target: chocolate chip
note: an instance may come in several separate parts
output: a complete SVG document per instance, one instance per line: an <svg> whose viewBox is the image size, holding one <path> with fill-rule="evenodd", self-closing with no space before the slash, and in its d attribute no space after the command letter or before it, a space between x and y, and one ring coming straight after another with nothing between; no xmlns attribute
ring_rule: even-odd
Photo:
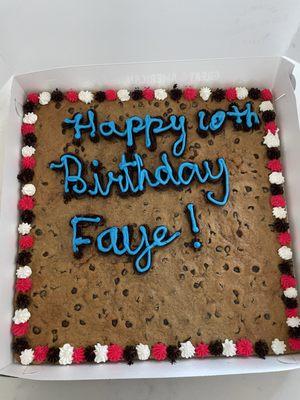
<svg viewBox="0 0 300 400"><path fill-rule="evenodd" d="M37 229L36 228L35 233L37 236L41 236L43 233L41 229Z"/></svg>
<svg viewBox="0 0 300 400"><path fill-rule="evenodd" d="M234 144L239 144L240 143L240 139L238 138L237 137L234 141Z"/></svg>
<svg viewBox="0 0 300 400"><path fill-rule="evenodd" d="M259 266L254 265L253 267L252 265L252 270L254 273L258 273L260 269Z"/></svg>
<svg viewBox="0 0 300 400"><path fill-rule="evenodd" d="M247 192L251 192L252 190L253 189L249 186L245 186L246 193Z"/></svg>
<svg viewBox="0 0 300 400"><path fill-rule="evenodd" d="M229 245L228 245L226 246L225 246L224 250L226 254L229 254L231 249Z"/></svg>
<svg viewBox="0 0 300 400"><path fill-rule="evenodd" d="M226 262L223 266L223 268L226 272L227 271L229 270L229 266Z"/></svg>
<svg viewBox="0 0 300 400"><path fill-rule="evenodd" d="M83 320L81 320L79 321L80 325L86 325L86 322Z"/></svg>
<svg viewBox="0 0 300 400"><path fill-rule="evenodd" d="M42 254L44 256L42 257L47 257L49 254L47 251Z"/></svg>
<svg viewBox="0 0 300 400"><path fill-rule="evenodd" d="M132 327L132 323L130 321L126 321L125 324L126 328L131 328Z"/></svg>
<svg viewBox="0 0 300 400"><path fill-rule="evenodd" d="M52 336L52 342L55 343L58 339L57 330L52 330L52 334L53 338Z"/></svg>
<svg viewBox="0 0 300 400"><path fill-rule="evenodd" d="M128 272L127 269L123 269L121 273L123 275L121 276L125 276Z"/></svg>
<svg viewBox="0 0 300 400"><path fill-rule="evenodd" d="M114 279L115 285L118 285L120 281L120 278L118 277Z"/></svg>
<svg viewBox="0 0 300 400"><path fill-rule="evenodd" d="M270 320L270 314L266 313L265 312L264 317L266 320Z"/></svg>
<svg viewBox="0 0 300 400"><path fill-rule="evenodd" d="M42 290L40 293L40 297L43 298L45 298L47 295L47 291L46 290Z"/></svg>
<svg viewBox="0 0 300 400"><path fill-rule="evenodd" d="M91 264L90 263L89 268L91 271L95 271L95 265Z"/></svg>
<svg viewBox="0 0 300 400"><path fill-rule="evenodd" d="M94 299L98 298L98 295L97 294L93 294L92 297Z"/></svg>
<svg viewBox="0 0 300 400"><path fill-rule="evenodd" d="M163 321L164 325L167 325L165 326L169 325L169 323L167 319L164 319Z"/></svg>
<svg viewBox="0 0 300 400"><path fill-rule="evenodd" d="M68 327L69 326L69 322L67 320L63 320L62 323L62 327Z"/></svg>
<svg viewBox="0 0 300 400"><path fill-rule="evenodd" d="M154 315L150 316L152 317L146 317L145 319L146 323L150 323L154 317Z"/></svg>
<svg viewBox="0 0 300 400"><path fill-rule="evenodd" d="M126 298L129 294L129 290L128 289L124 289L122 293Z"/></svg>
<svg viewBox="0 0 300 400"><path fill-rule="evenodd" d="M33 333L37 335L41 333L41 329L38 327L34 326L33 329Z"/></svg>
<svg viewBox="0 0 300 400"><path fill-rule="evenodd" d="M81 305L80 304L76 304L74 307L74 308L76 311L80 311L81 309Z"/></svg>
<svg viewBox="0 0 300 400"><path fill-rule="evenodd" d="M180 107L181 110L185 110L187 107L187 105L183 103L181 103L179 107Z"/></svg>
<svg viewBox="0 0 300 400"><path fill-rule="evenodd" d="M193 286L193 287L197 289L197 288L201 287L201 282L195 282Z"/></svg>
<svg viewBox="0 0 300 400"><path fill-rule="evenodd" d="M243 235L243 233L239 228L236 232L237 236L241 238Z"/></svg>
<svg viewBox="0 0 300 400"><path fill-rule="evenodd" d="M207 320L211 319L212 315L210 312L207 312L205 317L203 317Z"/></svg>
<svg viewBox="0 0 300 400"><path fill-rule="evenodd" d="M112 324L115 328L117 326L118 322L118 321L119 320L116 319L112 320Z"/></svg>
<svg viewBox="0 0 300 400"><path fill-rule="evenodd" d="M75 287L73 287L71 291L72 294L76 294L77 292L77 288Z"/></svg>
<svg viewBox="0 0 300 400"><path fill-rule="evenodd" d="M239 267L235 267L233 268L234 272L239 273L240 273L240 268Z"/></svg>

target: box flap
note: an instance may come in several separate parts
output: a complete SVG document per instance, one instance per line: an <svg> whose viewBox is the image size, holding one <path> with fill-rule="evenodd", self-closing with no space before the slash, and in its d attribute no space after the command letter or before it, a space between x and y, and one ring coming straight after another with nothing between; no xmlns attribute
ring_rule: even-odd
<svg viewBox="0 0 300 400"><path fill-rule="evenodd" d="M231 85L261 86L262 82L267 87L272 88L278 67L281 61L281 57L256 57L250 58L190 60L180 60L153 62L105 64L74 66L38 71L25 74L16 75L15 79L25 91L36 90L34 91L53 90L58 87L64 91L72 88L76 90L102 88L127 88L151 86L156 87L169 87L176 82L179 86L192 85L208 85L212 87ZM289 63L291 70L294 64Z"/></svg>
<svg viewBox="0 0 300 400"><path fill-rule="evenodd" d="M299 27L292 40L288 49L287 48L286 56L300 63L300 27Z"/></svg>
<svg viewBox="0 0 300 400"><path fill-rule="evenodd" d="M187 2L179 0L171 0L144 2L137 0L126 2L105 1L99 2L87 2L75 0L71 3L54 0L48 3L28 0L25 7L20 7L18 2L5 0L5 10L0 17L0 24L2 35L7 40L2 40L0 57L10 66L12 74L66 65L76 65L121 62L230 57L277 56L285 55L299 24L300 1L296 0L283 1L279 0L253 0L247 3L237 0L217 1L191 0ZM22 40L20 40L20 30L15 28L22 25ZM1 78L0 84L4 82L6 77Z"/></svg>

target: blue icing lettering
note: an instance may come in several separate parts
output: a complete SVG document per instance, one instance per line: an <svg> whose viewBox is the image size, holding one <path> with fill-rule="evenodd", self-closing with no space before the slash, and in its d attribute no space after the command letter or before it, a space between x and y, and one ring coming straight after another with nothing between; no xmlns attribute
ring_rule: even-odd
<svg viewBox="0 0 300 400"><path fill-rule="evenodd" d="M225 161L224 158L218 158L217 162L219 166L219 171L220 172L215 175L214 176L210 170L209 177L213 180L223 179L223 186L224 190L223 193L223 197L221 200L217 200L214 196L214 194L212 191L208 191L206 194L207 199L212 203L219 206L223 206L227 203L229 196L230 191L229 176L229 172Z"/></svg>
<svg viewBox="0 0 300 400"><path fill-rule="evenodd" d="M210 124L211 130L216 131L218 131L223 125L225 121L226 115L225 111L221 110L217 110L212 116Z"/></svg>
<svg viewBox="0 0 300 400"><path fill-rule="evenodd" d="M87 113L88 122L86 123L80 123L83 119L83 115L80 113L75 114L73 118L74 119L67 118L66 117L64 121L67 126L74 126L74 132L75 130L74 137L76 139L81 139L82 135L82 132L85 131L89 130L89 134L91 138L94 138L96 134L95 119L96 119L95 114L93 110L88 110Z"/></svg>
<svg viewBox="0 0 300 400"><path fill-rule="evenodd" d="M99 196L106 197L110 195L113 185L122 193L134 193L143 192L147 186L154 188L170 185L177 187L190 185L193 181L197 181L201 184L205 184L207 181L216 182L220 181L223 186L223 198L218 200L212 191L208 191L206 194L207 199L213 204L221 206L226 204L228 200L230 190L229 185L229 172L225 161L222 157L217 159L217 163L218 169L217 173L213 173L208 161L202 161L202 168L196 163L189 161L185 161L179 164L177 171L171 166L167 152L160 153L161 164L156 168L154 172L151 172L144 167L142 158L138 153L133 153L129 161L123 153L118 172L108 171L105 175L100 172L93 172L93 187L87 183L82 175L83 171L82 164L79 158L71 154L66 154L61 157L60 162L52 162L49 168L63 170L65 175L64 186L65 193L72 191L79 195L87 193L91 196ZM70 168L73 163L76 167L76 172L70 174ZM93 160L92 164L96 167L99 165L98 160Z"/></svg>
<svg viewBox="0 0 300 400"><path fill-rule="evenodd" d="M88 132L91 139L95 139L97 135L101 136L106 139L109 139L115 136L122 139L125 139L127 147L130 149L135 149L135 136L144 132L145 140L145 144L146 148L152 151L156 149L156 136L168 131L171 131L179 136L172 145L172 153L175 157L179 157L183 155L185 150L187 141L186 122L185 116L181 115L180 116L172 115L166 120L160 117L153 117L147 114L144 118L133 116L126 119L124 130L121 130L114 121L103 121L98 126L98 132L96 132L96 113L92 110L87 110L87 121L85 124L83 115L80 113L75 114L73 118L65 118L66 127L74 127L74 138L81 140L83 132Z"/></svg>
<svg viewBox="0 0 300 400"><path fill-rule="evenodd" d="M244 110L239 110L239 108L234 104L230 106L230 110L227 111L227 116L233 118L237 124L242 124L244 118L246 124L248 128L252 128L253 126L258 125L260 121L258 116L256 112L252 110L252 106L250 102L246 102Z"/></svg>
<svg viewBox="0 0 300 400"><path fill-rule="evenodd" d="M80 246L92 244L92 240L91 237L87 236L77 236L78 234L79 224L86 223L91 223L98 224L102 221L102 217L96 216L90 217L92 216L74 216L70 221L71 226L73 230L72 243L72 248L74 253L78 253L80 249Z"/></svg>
<svg viewBox="0 0 300 400"><path fill-rule="evenodd" d="M106 254L111 252L119 256L126 255L133 256L134 262L134 267L138 273L144 273L149 271L152 265L152 253L153 249L163 247L169 244L181 235L181 230L175 232L170 234L166 226L158 226L154 228L152 232L144 225L139 226L140 240L138 245L134 247L131 246L132 237L129 226L125 225L120 228L114 226L103 230L96 238L96 247L99 252ZM82 236L80 224L99 224L103 222L103 216L75 216L69 221L73 231L72 242L72 247L74 254L79 253L83 246L88 246L92 244L93 240L90 236Z"/></svg>
<svg viewBox="0 0 300 400"><path fill-rule="evenodd" d="M148 243L144 250L141 251L137 256L134 263L135 269L140 273L144 273L148 271L151 267L152 263L152 250L156 247L163 247L172 242L181 235L181 231L177 231L170 235L166 226L159 226L154 229L152 237L152 244ZM139 227L142 228L146 231L145 227L141 226ZM144 266L143 264L143 260L145 260Z"/></svg>
<svg viewBox="0 0 300 400"><path fill-rule="evenodd" d="M71 183L71 190L77 194L81 194L85 193L87 189L87 185L85 181L82 177L82 164L80 159L74 155L70 154L66 154L61 156L60 163L51 162L49 166L50 169L64 169L65 176L64 183L64 189L65 193L69 193L70 191L69 183ZM77 172L74 174L70 174L69 169L70 164L76 165Z"/></svg>
<svg viewBox="0 0 300 400"><path fill-rule="evenodd" d="M251 102L246 102L244 109L240 110L237 105L231 104L228 111L220 110L216 110L211 114L206 110L200 110L198 113L198 130L201 132L205 132L209 131L213 132L217 132L221 130L226 120L226 117L232 119L237 124L242 124L244 121L248 128L251 128L258 125L260 122L258 114L252 110Z"/></svg>
<svg viewBox="0 0 300 400"><path fill-rule="evenodd" d="M195 207L193 203L189 203L187 206L187 210L188 208L191 224L191 228L193 233L195 233L195 234L200 232L200 230L197 223L195 215Z"/></svg>
<svg viewBox="0 0 300 400"><path fill-rule="evenodd" d="M202 131L206 132L210 128L209 124L205 125L204 122L205 117L206 119L207 113L205 110L202 110L198 112L198 127L200 131Z"/></svg>

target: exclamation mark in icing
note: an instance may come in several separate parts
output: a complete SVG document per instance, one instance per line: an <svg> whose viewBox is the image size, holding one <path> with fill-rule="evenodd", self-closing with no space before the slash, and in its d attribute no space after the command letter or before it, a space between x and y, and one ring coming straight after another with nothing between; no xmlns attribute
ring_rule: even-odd
<svg viewBox="0 0 300 400"><path fill-rule="evenodd" d="M192 240L192 244L195 250L200 250L202 246L202 243L201 243L196 235L200 233L200 229L198 225L195 213L195 208L194 204L190 203L186 206L187 211L189 215L189 219L192 233L195 235L194 239Z"/></svg>

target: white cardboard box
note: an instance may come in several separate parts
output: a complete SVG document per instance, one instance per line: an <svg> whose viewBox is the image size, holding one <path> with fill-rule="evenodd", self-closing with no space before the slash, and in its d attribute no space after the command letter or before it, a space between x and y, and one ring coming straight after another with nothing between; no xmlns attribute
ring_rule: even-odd
<svg viewBox="0 0 300 400"><path fill-rule="evenodd" d="M88 66L64 68L15 76L3 88L0 95L0 105L3 118L1 127L4 143L1 207L0 256L1 279L0 284L1 301L0 306L1 324L0 351L0 374L42 380L147 378L195 376L277 371L300 368L300 354L277 357L271 356L263 360L257 358L243 359L238 358L228 359L185 360L172 365L168 362L138 362L129 367L124 363L116 364L70 366L66 367L45 365L26 367L13 363L10 349L11 339L10 330L12 314L13 287L15 276L15 263L18 213L16 205L19 197L19 185L16 178L19 168L20 140L20 128L25 92L31 90L41 91L45 89L53 90L56 86L66 90L71 87L75 89L101 87L128 87L143 86L148 82L154 86L171 86L175 81L180 85L204 83L213 87L231 85L261 86L262 82L267 87L272 88L276 98L275 102L279 125L282 133L281 138L285 156L284 163L286 173L288 202L297 271L300 277L300 266L297 259L297 251L300 247L300 182L298 169L294 167L299 165L300 143L300 136L294 90L291 81L293 67L292 63L280 57L268 58L201 60L188 61Z"/></svg>
<svg viewBox="0 0 300 400"><path fill-rule="evenodd" d="M0 53L0 81L17 71L47 68L59 63L67 64L94 63L100 61L95 54L105 54L107 61L115 62L119 60L134 61L181 57L207 57L202 60L92 65L88 66L61 68L15 75L8 81L0 92L0 130L2 170L2 185L0 211L0 269L1 273L0 288L1 297L0 306L0 374L38 380L118 379L200 376L280 371L300 368L300 354L277 357L272 355L263 360L257 358L243 359L237 357L232 359L181 360L173 366L168 362L137 362L129 367L125 364L84 365L67 367L44 365L27 367L13 363L10 332L17 237L17 203L19 195L19 186L16 178L19 168L20 146L20 126L25 92L30 90L77 89L92 89L98 87L130 87L150 85L154 87L191 84L215 86L238 85L270 87L278 99L275 103L281 134L287 183L288 205L292 228L296 272L300 278L299 252L300 246L300 185L299 172L300 136L292 74L294 64L281 56L287 54L300 61L299 43L292 39L297 27L300 5L297 0L255 0L244 4L237 0L227 0L225 8L218 10L219 4L215 1L192 1L192 8L178 0L159 2L159 13L156 1L145 3L133 0L129 10L121 3L111 14L99 1L98 10L91 10L90 4L74 0L72 11L72 24L83 28L72 30L72 40L66 41L63 36L70 33L64 29L64 18L69 10L69 5L53 0L47 6L34 0L28 0L27 6L16 11L14 2L7 2L7 16L11 14L15 21L13 25L8 17L3 22L10 40L4 43ZM31 18L34 2L35 20L40 28L34 36L35 24L23 24L23 36L31 39L26 46L20 46L16 26ZM91 32L80 23L86 20L95 27L95 34L91 43ZM113 20L122 28L124 23L126 29L109 29ZM213 59L217 57L249 56L250 58ZM97 42L95 38L107 37L108 46L104 40ZM170 38L166 26L174 28ZM50 52L38 52L42 45ZM145 22L152 18L151 30ZM98 16L102 14L106 16L102 23ZM138 17L131 12L138 8ZM75 53L79 43L80 52ZM162 40L166 32L166 41Z"/></svg>

